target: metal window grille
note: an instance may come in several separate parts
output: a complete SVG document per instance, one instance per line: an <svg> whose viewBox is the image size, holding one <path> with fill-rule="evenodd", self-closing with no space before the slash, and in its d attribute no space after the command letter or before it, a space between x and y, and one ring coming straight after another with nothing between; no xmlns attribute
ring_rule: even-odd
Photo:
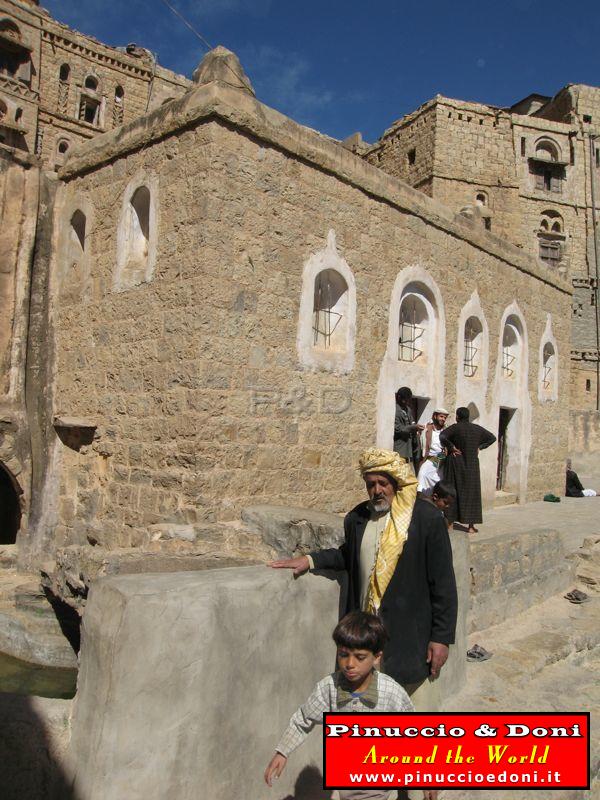
<svg viewBox="0 0 600 800"><path fill-rule="evenodd" d="M475 331L469 326L465 333L464 347L463 374L467 377L474 377L478 369L478 365L475 362L475 358L478 351L478 348L474 346Z"/></svg>
<svg viewBox="0 0 600 800"><path fill-rule="evenodd" d="M505 346L504 345L502 355L502 369L503 377L507 378L511 378L514 374L514 370L512 369L512 365L515 361L516 357L510 353L509 347Z"/></svg>
<svg viewBox="0 0 600 800"><path fill-rule="evenodd" d="M543 366L543 376L542 381L543 389L547 391L551 388L551 383L550 376L552 371L552 367L547 363Z"/></svg>
<svg viewBox="0 0 600 800"><path fill-rule="evenodd" d="M411 319L406 319L403 314L401 318L399 333L399 360L410 362L414 362L423 354L423 350L417 346L422 338L425 331L423 327L416 324L416 312L413 306L412 310Z"/></svg>
<svg viewBox="0 0 600 800"><path fill-rule="evenodd" d="M315 304L313 318L313 344L327 349L331 347L331 340L343 317L343 315L331 309L334 304L332 286L328 278L319 278L315 296Z"/></svg>

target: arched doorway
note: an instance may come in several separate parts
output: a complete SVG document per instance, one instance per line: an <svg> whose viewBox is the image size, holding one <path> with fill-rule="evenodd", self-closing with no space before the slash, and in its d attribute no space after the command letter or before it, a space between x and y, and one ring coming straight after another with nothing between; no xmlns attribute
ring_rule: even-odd
<svg viewBox="0 0 600 800"><path fill-rule="evenodd" d="M14 544L20 527L21 519L21 509L19 497L21 491L16 480L0 461L0 545L5 544Z"/></svg>

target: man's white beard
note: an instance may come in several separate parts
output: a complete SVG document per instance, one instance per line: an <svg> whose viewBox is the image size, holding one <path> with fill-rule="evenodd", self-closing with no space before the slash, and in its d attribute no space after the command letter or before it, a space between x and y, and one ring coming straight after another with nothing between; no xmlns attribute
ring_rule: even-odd
<svg viewBox="0 0 600 800"><path fill-rule="evenodd" d="M370 501L371 510L376 513L379 514L387 513L391 507L390 503L386 499L382 499L377 501Z"/></svg>

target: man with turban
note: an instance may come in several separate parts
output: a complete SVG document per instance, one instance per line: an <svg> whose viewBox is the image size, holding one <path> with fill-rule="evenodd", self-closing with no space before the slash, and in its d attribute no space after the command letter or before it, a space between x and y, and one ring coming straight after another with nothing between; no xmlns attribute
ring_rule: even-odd
<svg viewBox="0 0 600 800"><path fill-rule="evenodd" d="M395 452L371 447L360 456L359 465L369 499L355 507L344 519L345 541L337 548L324 549L305 556L272 562L272 568L292 568L297 576L311 569L345 570L348 574L348 593L342 614L359 609L379 614L391 638L384 650L382 670L401 684L411 696L417 711L436 711L439 703L437 688L433 683L448 657L448 646L454 642L457 611L457 595L450 542L442 511L429 501L417 497L417 481L409 464Z"/></svg>

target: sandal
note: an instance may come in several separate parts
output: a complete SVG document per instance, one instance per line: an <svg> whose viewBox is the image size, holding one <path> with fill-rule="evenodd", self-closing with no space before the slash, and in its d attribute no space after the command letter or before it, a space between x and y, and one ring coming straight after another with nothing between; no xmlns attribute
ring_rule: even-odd
<svg viewBox="0 0 600 800"><path fill-rule="evenodd" d="M566 594L564 597L572 603L579 604L589 601L589 596L585 593L577 589L574 589Z"/></svg>
<svg viewBox="0 0 600 800"><path fill-rule="evenodd" d="M489 652L484 648L475 643L472 648L467 651L467 661L472 662L478 662L487 660L492 657L493 654Z"/></svg>

